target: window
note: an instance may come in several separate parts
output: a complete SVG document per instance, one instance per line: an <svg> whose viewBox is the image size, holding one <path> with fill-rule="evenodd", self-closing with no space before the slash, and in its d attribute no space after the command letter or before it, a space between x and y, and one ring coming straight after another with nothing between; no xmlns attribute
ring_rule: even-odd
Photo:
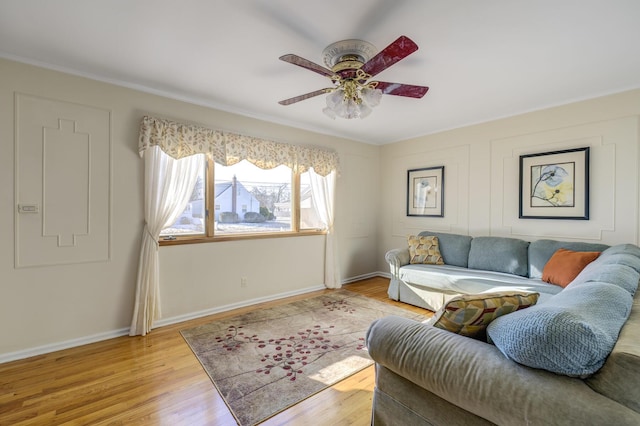
<svg viewBox="0 0 640 426"><path fill-rule="evenodd" d="M309 172L301 173L296 176L289 167L283 165L267 170L261 169L245 160L231 166L224 166L216 163L209 159L205 159L188 204L176 221L161 232L161 240L186 240L255 235L295 233L301 231L305 232L322 231L324 226L319 219L312 202Z"/></svg>
<svg viewBox="0 0 640 426"><path fill-rule="evenodd" d="M325 287L338 289L341 285L337 254L337 241L333 228L335 191L339 157L335 151L296 145L284 144L243 135L213 130L197 126L144 116L141 123L138 149L145 162L145 231L142 235L138 276L134 316L130 333L144 335L150 331L158 310L160 282L157 267L159 261L158 240L158 228L165 226L165 222L172 224L161 232L165 239L184 241L208 241L214 238L234 238L234 236L218 236L215 227L216 204L215 189L215 163L228 164L247 159L266 169L279 165L291 167L290 180L283 190L288 189L290 202L277 205L282 214L289 213L289 232L282 235L301 234L300 229L312 225L313 217L301 220L301 213L304 209L303 198L305 176L300 171L312 168L319 174L310 173L311 204L326 225L325 252ZM267 206L258 206L258 212L252 215L260 220L260 207L265 207L267 216L270 211ZM248 203L243 220L247 221L250 203ZM277 235L271 231L266 235Z"/></svg>
<svg viewBox="0 0 640 426"><path fill-rule="evenodd" d="M222 235L290 231L294 228L291 223L292 197L292 173L291 169L283 165L267 170L261 169L244 160L232 166L214 165L214 173L215 203L220 205L221 209L215 213L214 222L214 235Z"/></svg>

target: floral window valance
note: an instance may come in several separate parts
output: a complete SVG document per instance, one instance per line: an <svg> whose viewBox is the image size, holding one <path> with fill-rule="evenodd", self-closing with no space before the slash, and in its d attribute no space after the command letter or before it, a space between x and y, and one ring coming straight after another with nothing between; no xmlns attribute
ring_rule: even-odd
<svg viewBox="0 0 640 426"><path fill-rule="evenodd" d="M283 164L300 173L304 172L313 167L314 171L320 175L325 176L334 170L338 171L338 154L334 151L315 147L295 145L275 142L253 137L210 129L190 124L174 122L168 120L145 116L141 122L139 142L139 151L141 156L146 149L152 146L158 146L168 155L177 159L201 153L211 156L215 162L227 166L246 160L263 169L270 169Z"/></svg>

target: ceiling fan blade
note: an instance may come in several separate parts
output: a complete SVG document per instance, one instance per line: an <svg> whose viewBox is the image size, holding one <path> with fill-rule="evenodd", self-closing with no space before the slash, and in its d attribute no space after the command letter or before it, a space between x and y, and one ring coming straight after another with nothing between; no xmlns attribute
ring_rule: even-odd
<svg viewBox="0 0 640 426"><path fill-rule="evenodd" d="M422 98L426 94L430 87L396 83L378 81L375 89L380 89L385 94L408 97L418 98Z"/></svg>
<svg viewBox="0 0 640 426"><path fill-rule="evenodd" d="M327 77L331 78L334 74L332 71L317 64L294 54L287 54L280 57L279 59L286 62L305 68Z"/></svg>
<svg viewBox="0 0 640 426"><path fill-rule="evenodd" d="M406 36L400 36L400 37L364 64L360 69L371 76L374 76L417 50L419 46Z"/></svg>
<svg viewBox="0 0 640 426"><path fill-rule="evenodd" d="M325 88L301 95L295 97L280 101L278 103L282 105L288 105L320 95L327 93L334 89L329 88Z"/></svg>

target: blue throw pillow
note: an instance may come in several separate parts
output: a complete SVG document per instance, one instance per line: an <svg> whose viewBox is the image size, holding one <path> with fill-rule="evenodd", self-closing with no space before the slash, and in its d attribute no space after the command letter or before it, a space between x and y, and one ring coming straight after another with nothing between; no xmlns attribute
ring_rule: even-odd
<svg viewBox="0 0 640 426"><path fill-rule="evenodd" d="M572 287L568 287L541 304L497 318L487 327L488 338L507 358L529 367L547 370L559 374L577 377L587 377L601 368L616 342L621 329L628 317L632 304L632 297L628 291L615 285L601 282L587 282Z"/></svg>

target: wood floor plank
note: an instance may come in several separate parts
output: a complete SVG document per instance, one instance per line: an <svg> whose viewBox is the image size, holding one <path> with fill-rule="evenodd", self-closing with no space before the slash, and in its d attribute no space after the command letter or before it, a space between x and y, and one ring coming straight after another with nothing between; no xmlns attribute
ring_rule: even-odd
<svg viewBox="0 0 640 426"><path fill-rule="evenodd" d="M145 337L121 337L0 365L0 426L67 425L235 425L234 417L204 370L180 334L180 330L189 328L216 320L326 293L332 290L322 290L315 292L238 309L156 329ZM265 421L264 426L291 425L369 425L374 381L374 367L370 366ZM345 289L423 314L428 311L388 299L386 292L390 280L380 276L344 285Z"/></svg>

